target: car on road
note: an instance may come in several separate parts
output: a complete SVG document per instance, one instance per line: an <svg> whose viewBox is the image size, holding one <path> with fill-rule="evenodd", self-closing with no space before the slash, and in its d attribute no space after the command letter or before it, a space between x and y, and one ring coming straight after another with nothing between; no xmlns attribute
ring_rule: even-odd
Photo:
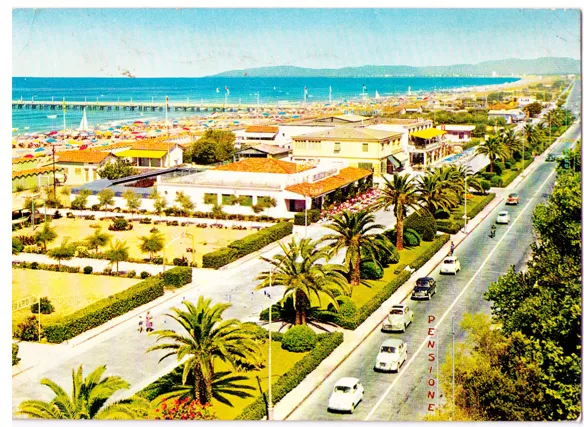
<svg viewBox="0 0 584 427"><path fill-rule="evenodd" d="M510 193L508 197L506 203L508 205L512 205L510 204L517 205L518 205L520 200L520 196L516 193Z"/></svg>
<svg viewBox="0 0 584 427"><path fill-rule="evenodd" d="M399 372L400 368L405 362L407 358L407 344L398 339L388 339L383 341L376 359L374 370L376 371L380 371L391 372L389 371Z"/></svg>
<svg viewBox="0 0 584 427"><path fill-rule="evenodd" d="M423 277L417 279L411 297L412 299L416 299L421 298L430 300L432 296L436 294L437 287L436 282L432 277Z"/></svg>
<svg viewBox="0 0 584 427"><path fill-rule="evenodd" d="M359 379L352 377L345 377L340 379L336 382L328 403L328 410L333 411L348 412L353 413L356 407L363 398L364 394L364 389Z"/></svg>
<svg viewBox="0 0 584 427"><path fill-rule="evenodd" d="M547 162L552 162L556 160L557 156L555 154L551 153L549 154L548 154L545 160Z"/></svg>
<svg viewBox="0 0 584 427"><path fill-rule="evenodd" d="M498 213L498 215L496 221L497 224L509 224L510 222L510 215L508 211L502 211Z"/></svg>
<svg viewBox="0 0 584 427"><path fill-rule="evenodd" d="M457 256L447 256L443 261L440 268L440 273L443 274L452 274L456 275L456 274L461 268L459 260Z"/></svg>
<svg viewBox="0 0 584 427"><path fill-rule="evenodd" d="M412 323L413 319L413 311L406 305L399 304L391 307L388 314L387 318L383 321L382 326L382 332L396 331L400 331L405 332L406 328Z"/></svg>

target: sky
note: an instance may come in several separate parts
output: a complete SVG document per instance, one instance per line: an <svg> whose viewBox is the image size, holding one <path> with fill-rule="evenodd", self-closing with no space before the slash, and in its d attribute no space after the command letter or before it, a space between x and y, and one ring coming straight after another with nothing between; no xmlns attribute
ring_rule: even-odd
<svg viewBox="0 0 584 427"><path fill-rule="evenodd" d="M580 59L580 11L573 9L247 9L225 8L221 9L28 9L12 10L12 76L64 77L119 77L126 70L138 77L198 77L211 75L224 71L266 66L287 65L314 68L335 68L366 65L406 65L415 66L446 65L512 58L529 59L551 56Z"/></svg>

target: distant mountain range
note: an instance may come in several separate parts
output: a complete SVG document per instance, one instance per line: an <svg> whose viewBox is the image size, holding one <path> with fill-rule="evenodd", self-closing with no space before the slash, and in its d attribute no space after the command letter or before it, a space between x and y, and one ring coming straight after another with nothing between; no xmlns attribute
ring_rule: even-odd
<svg viewBox="0 0 584 427"><path fill-rule="evenodd" d="M511 59L488 61L475 64L463 64L444 66L417 67L401 65L366 65L358 67L347 67L336 69L317 69L292 66L276 66L227 71L214 75L213 77L329 77L363 77L424 76L493 76L495 72L497 76L540 75L563 74L580 74L580 60L564 57L547 57L535 59Z"/></svg>

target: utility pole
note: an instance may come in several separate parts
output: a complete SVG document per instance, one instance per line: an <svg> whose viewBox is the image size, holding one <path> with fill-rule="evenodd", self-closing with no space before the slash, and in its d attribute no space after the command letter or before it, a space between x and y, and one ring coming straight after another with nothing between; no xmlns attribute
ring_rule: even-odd
<svg viewBox="0 0 584 427"><path fill-rule="evenodd" d="M455 366L454 357L455 353L454 348L455 343L454 326L454 313L452 316L452 420L455 420Z"/></svg>
<svg viewBox="0 0 584 427"><path fill-rule="evenodd" d="M56 200L56 178L55 159L55 150L56 148L54 144L52 146L52 157L53 163L52 161L53 173L53 189L54 193L53 194Z"/></svg>
<svg viewBox="0 0 584 427"><path fill-rule="evenodd" d="M272 332L271 328L272 316L272 304L270 300L269 311L269 316L268 341L269 345L268 350L268 405L267 420L273 420L274 412L273 402L272 397ZM269 282L270 296L272 292L272 269L270 269L269 274Z"/></svg>

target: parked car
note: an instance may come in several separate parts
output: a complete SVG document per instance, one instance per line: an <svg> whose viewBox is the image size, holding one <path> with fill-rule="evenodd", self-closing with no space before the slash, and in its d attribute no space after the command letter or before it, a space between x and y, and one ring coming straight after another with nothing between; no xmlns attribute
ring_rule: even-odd
<svg viewBox="0 0 584 427"><path fill-rule="evenodd" d="M392 306L389 312L387 317L382 324L382 332L395 331L400 331L405 332L406 328L412 323L413 319L413 311L406 305L399 304Z"/></svg>
<svg viewBox="0 0 584 427"><path fill-rule="evenodd" d="M440 268L440 273L443 274L456 274L461 268L459 260L457 256L447 256L443 261Z"/></svg>
<svg viewBox="0 0 584 427"><path fill-rule="evenodd" d="M424 277L416 280L416 283L412 292L411 298L413 299L422 298L430 300L433 295L435 295L437 288L436 283L434 279L430 277Z"/></svg>
<svg viewBox="0 0 584 427"><path fill-rule="evenodd" d="M498 213L498 215L496 221L497 224L509 224L510 222L510 216L508 211L502 211Z"/></svg>
<svg viewBox="0 0 584 427"><path fill-rule="evenodd" d="M510 204L517 205L518 205L520 200L520 196L516 193L510 193L508 197L506 203L508 205L512 205Z"/></svg>
<svg viewBox="0 0 584 427"><path fill-rule="evenodd" d="M404 364L407 358L407 344L398 339L388 339L383 341L376 359L374 370L377 371L384 371L388 372L392 371L399 372L400 367Z"/></svg>
<svg viewBox="0 0 584 427"><path fill-rule="evenodd" d="M555 161L557 157L556 156L555 154L551 153L549 154L548 154L545 160L547 162L551 162Z"/></svg>
<svg viewBox="0 0 584 427"><path fill-rule="evenodd" d="M328 405L328 411L340 411L353 413L359 402L363 399L364 393L363 387L358 378L350 377L345 377L340 379L336 382L329 400Z"/></svg>

